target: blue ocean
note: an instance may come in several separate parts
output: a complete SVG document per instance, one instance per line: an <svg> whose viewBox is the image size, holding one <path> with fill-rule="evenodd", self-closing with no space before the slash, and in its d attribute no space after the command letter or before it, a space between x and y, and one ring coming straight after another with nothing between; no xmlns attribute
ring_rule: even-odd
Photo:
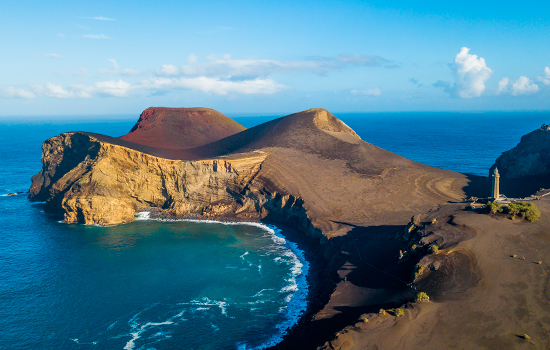
<svg viewBox="0 0 550 350"><path fill-rule="evenodd" d="M128 133L138 116L76 118L72 121L41 118L16 122L16 118L0 120L0 342L1 349L262 349L278 343L287 330L295 324L307 306L309 264L299 246L285 238L285 232L274 226L257 224L234 224L194 221L153 221L142 215L135 222L114 227L104 227L63 224L43 211L43 203L28 202L27 195L31 177L41 169L41 145L44 140L66 131L88 131L117 136ZM523 135L550 121L549 112L492 112L488 113L377 113L335 114L358 133L363 140L413 160L437 167L477 175L487 175L489 167L502 152L515 146ZM253 117L231 116L246 127L251 127L276 117Z"/></svg>

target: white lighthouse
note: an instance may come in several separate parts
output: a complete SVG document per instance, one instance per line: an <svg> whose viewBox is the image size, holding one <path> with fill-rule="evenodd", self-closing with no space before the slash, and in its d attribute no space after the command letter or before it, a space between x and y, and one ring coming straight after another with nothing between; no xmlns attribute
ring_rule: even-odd
<svg viewBox="0 0 550 350"><path fill-rule="evenodd" d="M492 176L492 196L493 200L498 200L500 197L499 187L499 183L500 175L498 171L498 167L497 169L496 166Z"/></svg>

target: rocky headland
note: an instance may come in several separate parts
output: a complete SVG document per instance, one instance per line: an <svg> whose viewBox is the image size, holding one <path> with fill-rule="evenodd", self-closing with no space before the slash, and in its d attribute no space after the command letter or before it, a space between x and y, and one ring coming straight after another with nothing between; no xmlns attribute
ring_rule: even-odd
<svg viewBox="0 0 550 350"><path fill-rule="evenodd" d="M482 197L489 189L487 179L434 168L409 160L365 142L345 124L324 109L313 109L293 114L247 129L218 112L204 108L182 109L149 108L145 111L130 133L119 138L84 132L72 132L59 135L43 142L43 169L32 178L30 200L46 201L45 209L71 223L113 225L133 221L136 213L147 210L160 217L186 217L268 221L287 227L290 237L304 245L317 270L310 278L311 289L309 307L301 321L276 348L283 349L353 349L498 348L502 345L524 346L521 332L534 334L541 344L549 344L542 334L550 329L550 298L548 264L541 258L550 252L547 228L550 222L548 196L540 201L541 219L533 224L477 213L462 201L471 196ZM407 304L404 316L377 315L380 308L391 310L413 300L419 289L432 296L432 302ZM542 264L518 265L512 253L542 260ZM435 253L430 250L435 243L440 249ZM422 273L418 274L418 264L425 265Z"/></svg>
<svg viewBox="0 0 550 350"><path fill-rule="evenodd" d="M496 159L495 164L490 168L490 175L496 166L503 178L517 178L537 176L546 176L550 177L550 125L543 124L540 128L529 133L523 136L517 146L503 153Z"/></svg>

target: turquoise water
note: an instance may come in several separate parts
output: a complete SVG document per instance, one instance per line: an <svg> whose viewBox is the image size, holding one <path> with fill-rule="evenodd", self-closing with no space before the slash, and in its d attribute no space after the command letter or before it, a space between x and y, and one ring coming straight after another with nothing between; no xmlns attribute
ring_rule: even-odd
<svg viewBox="0 0 550 350"><path fill-rule="evenodd" d="M43 211L43 204L28 202L25 193L8 197L7 192L26 192L30 184L30 177L40 170L41 142L64 131L84 130L118 136L126 133L136 121L132 118L118 121L53 122L47 123L30 122L25 124L0 122L0 283L0 349L232 349L261 348L278 342L286 330L295 323L306 304L308 287L306 281L309 265L296 245L283 239L284 233L273 227L180 221L166 222L143 220L115 227L101 227L63 224ZM500 153L516 145L522 135L550 122L550 113L495 113L473 114L447 113L378 113L374 114L336 114L368 142L423 163L460 172L484 175ZM249 128L274 117L234 118Z"/></svg>

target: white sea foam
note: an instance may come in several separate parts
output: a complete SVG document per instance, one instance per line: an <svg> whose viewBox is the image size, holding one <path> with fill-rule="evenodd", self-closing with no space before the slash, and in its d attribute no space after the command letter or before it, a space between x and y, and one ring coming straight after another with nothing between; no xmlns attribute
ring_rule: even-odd
<svg viewBox="0 0 550 350"><path fill-rule="evenodd" d="M239 349L263 349L274 346L282 340L287 331L297 323L307 306L307 297L309 289L307 283L307 277L309 270L309 264L305 259L303 251L299 249L297 244L286 240L281 234L281 230L276 227L271 225L267 225L257 222L228 222L215 220L193 219L165 219L151 218L150 217L142 220L149 220L169 222L175 222L179 221L196 223L221 224L230 226L235 225L244 225L257 227L265 231L267 235L271 238L276 246L283 247L288 249L285 253L277 249L278 256L280 254L289 259L283 259L279 256L274 259L277 263L284 261L290 265L290 275L286 280L288 284L280 290L280 293L289 293L285 298L286 306L281 307L280 312L284 314L284 321L276 325L278 332L272 336L264 343L255 347L242 343L237 344ZM227 302L212 301L207 298L202 298L201 301L193 301L188 304L197 305L217 305L220 309L223 315L227 316L226 306ZM241 257L244 261L248 252L246 252Z"/></svg>
<svg viewBox="0 0 550 350"><path fill-rule="evenodd" d="M156 306L156 304L139 312L132 317L128 322L131 328L131 332L122 336L131 336L132 338L128 341L123 349L126 350L130 350L134 349L136 341L141 338L141 335L145 332L150 330L154 330L159 327L173 325L177 325L178 322L185 321L182 317L185 311L183 310L174 315L170 317L166 320L161 322L139 322L139 319L144 312ZM161 340L170 338L172 336L165 332L159 330L155 330L157 331L150 338L156 338L163 337L162 339L158 339L153 342L157 342ZM111 329L118 321L110 325L108 329Z"/></svg>
<svg viewBox="0 0 550 350"><path fill-rule="evenodd" d="M238 350L263 349L271 347L282 341L283 337L289 329L295 325L299 320L302 314L306 310L307 304L307 296L308 292L307 277L309 270L309 263L305 260L303 251L298 248L297 244L286 240L281 235L280 230L275 227L269 227L270 236L275 243L288 249L287 251L282 253L285 259L279 256L274 259L277 263L287 262L290 266L290 271L288 277L284 280L288 283L278 293L287 293L285 300L286 305L281 307L278 311L284 315L284 321L276 325L277 333L273 335L266 341L258 346L252 346L245 343L237 343ZM261 290L260 295L265 290ZM277 252L281 255L280 251Z"/></svg>
<svg viewBox="0 0 550 350"><path fill-rule="evenodd" d="M149 220L151 212L147 211L143 211L135 214L135 219L136 221L145 220Z"/></svg>

